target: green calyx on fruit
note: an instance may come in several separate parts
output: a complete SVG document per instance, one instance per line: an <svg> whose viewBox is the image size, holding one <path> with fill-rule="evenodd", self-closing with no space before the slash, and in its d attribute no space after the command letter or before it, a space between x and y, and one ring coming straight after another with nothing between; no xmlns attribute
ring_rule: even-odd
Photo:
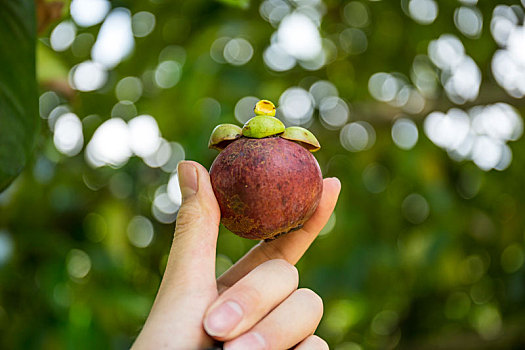
<svg viewBox="0 0 525 350"><path fill-rule="evenodd" d="M280 136L280 137L297 143L308 150L314 152L320 149L320 144L314 135L308 130L301 127L294 126L286 128L280 120L275 117L275 105L271 102L267 100L259 100L254 107L255 116L248 120L244 125L242 129L234 124L219 124L213 131L207 147L221 151L226 148L229 144L242 137L260 139L275 136Z"/></svg>
<svg viewBox="0 0 525 350"><path fill-rule="evenodd" d="M217 150L221 151L225 148L232 142L237 139L241 137L242 133L242 129L238 126L233 124L220 124L214 128L210 137L208 145L208 148Z"/></svg>
<svg viewBox="0 0 525 350"><path fill-rule="evenodd" d="M301 127L293 126L285 129L283 134L279 136L283 137L282 138L290 140L296 142L305 148L312 152L318 151L321 147L318 141L314 135L308 130Z"/></svg>
<svg viewBox="0 0 525 350"><path fill-rule="evenodd" d="M276 110L275 106L271 101L265 100L261 100L256 103L254 110L255 114L258 115L272 116L273 117L275 116Z"/></svg>
<svg viewBox="0 0 525 350"><path fill-rule="evenodd" d="M259 115L252 118L245 123L242 129L242 135L245 137L254 138L258 138L258 139L277 135L282 133L285 131L285 127L283 123L278 119L274 117L263 115Z"/></svg>

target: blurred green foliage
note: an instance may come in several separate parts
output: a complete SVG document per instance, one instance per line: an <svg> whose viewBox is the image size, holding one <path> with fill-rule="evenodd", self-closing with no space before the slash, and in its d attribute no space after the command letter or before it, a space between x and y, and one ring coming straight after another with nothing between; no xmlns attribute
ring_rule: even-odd
<svg viewBox="0 0 525 350"><path fill-rule="evenodd" d="M415 55L426 54L429 42L448 32L458 36L483 73L481 95L466 106L506 101L523 111L523 101L510 98L496 83L490 71L491 58L497 47L489 32L492 10L498 2L482 1L477 4L485 21L479 39L463 37L454 24L454 12L460 1L439 2L439 15L431 25L419 25L403 11L409 1L362 1L368 12L370 22L363 30L369 41L365 51L352 56L339 48L333 60L314 72L297 67L281 73L268 69L262 57L275 29L259 15L259 2L253 1L244 9L246 1L163 0L111 2L113 7L127 7L134 14L145 10L155 15L155 27L149 35L135 38L134 51L114 69L101 89L84 93L70 89L67 72L75 65L87 60L100 26L78 27L73 47L57 53L51 48L49 38L54 26L41 35L37 45L40 92L55 91L60 100L82 119L84 144L88 143L97 128L116 111L115 85L126 76L140 77L145 91L134 104L138 114L154 115L164 138L183 146L185 157L209 166L217 153L206 148L210 131L219 123L239 123L233 115L236 102L247 95L278 101L281 94L293 85L308 89L315 80L329 80L351 106L350 120L369 122L375 129L375 144L368 150L352 153L341 146L339 131L324 128L316 111L310 128L324 147L316 155L325 176L338 176L343 186L337 209L325 230L299 263L301 286L311 288L323 297L326 312L317 332L336 350L377 349L517 349L525 346L525 332L524 204L525 139L512 143L513 161L505 171L482 171L470 161L455 162L423 134L423 119L431 110L445 111L453 105L441 90L428 100L424 111L410 115L420 129L417 145L408 151L398 148L391 138L391 125L402 109L373 100L368 89L369 76L377 72L399 72L409 77ZM172 238L173 224L161 224L151 213L156 190L167 183L171 174L146 165L141 158L133 157L123 166L94 168L87 163L83 152L69 158L56 149L48 120L44 120L36 151L26 171L0 197L0 349L128 348L144 322L160 282ZM223 64L211 58L210 49L217 38L241 36L253 46L253 57L244 65ZM218 244L217 270L224 271L254 244L221 229ZM344 14L346 1L325 0L321 35L338 43L339 34L348 27ZM175 54L183 70L177 85L163 90L152 78L162 52ZM130 243L129 223L139 214L153 222L153 241L142 249Z"/></svg>
<svg viewBox="0 0 525 350"><path fill-rule="evenodd" d="M37 86L35 76L35 50L36 30L34 2L30 0L13 2L4 1L0 2L1 11L0 16L0 38L0 52L4 53L0 57L0 186L0 191L6 188L17 175L21 172L34 145L39 128L39 122L37 114Z"/></svg>

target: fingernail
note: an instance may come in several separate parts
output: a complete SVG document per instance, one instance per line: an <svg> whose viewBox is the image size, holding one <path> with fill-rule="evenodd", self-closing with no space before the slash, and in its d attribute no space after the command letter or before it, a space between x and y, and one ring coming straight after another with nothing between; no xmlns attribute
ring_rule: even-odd
<svg viewBox="0 0 525 350"><path fill-rule="evenodd" d="M267 349L265 339L259 333L255 332L251 332L243 335L233 341L228 343L224 346L224 350L243 350L247 349L254 350L263 350Z"/></svg>
<svg viewBox="0 0 525 350"><path fill-rule="evenodd" d="M198 179L197 170L191 162L182 161L177 164L177 171L182 198L184 199L196 194L198 190Z"/></svg>
<svg viewBox="0 0 525 350"><path fill-rule="evenodd" d="M207 333L212 336L221 336L225 335L235 327L241 320L243 316L243 311L240 305L233 301L227 301L214 309L206 318L204 322L204 327Z"/></svg>

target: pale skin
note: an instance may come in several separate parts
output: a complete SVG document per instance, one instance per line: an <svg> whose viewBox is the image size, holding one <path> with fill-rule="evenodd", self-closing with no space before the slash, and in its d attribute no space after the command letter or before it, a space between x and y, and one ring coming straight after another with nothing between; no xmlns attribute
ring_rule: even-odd
<svg viewBox="0 0 525 350"><path fill-rule="evenodd" d="M259 243L227 271L216 280L215 273L216 246L220 219L220 211L211 187L208 172L199 163L186 161L179 164L178 171L183 201L177 219L175 233L166 268L156 299L144 326L132 348L136 350L147 349L207 349L217 341L224 342L225 350L258 349L270 350L279 349L315 350L328 349L326 342L314 333L322 317L323 307L321 298L314 292L308 289L297 289L299 277L295 265L327 222L335 206L340 189L340 182L335 178L324 179L322 199L316 211L302 229L287 234L273 241Z"/></svg>

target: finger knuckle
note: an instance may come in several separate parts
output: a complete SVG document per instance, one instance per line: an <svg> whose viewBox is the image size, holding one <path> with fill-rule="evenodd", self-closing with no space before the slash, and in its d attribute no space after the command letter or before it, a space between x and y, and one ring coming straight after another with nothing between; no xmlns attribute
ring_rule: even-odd
<svg viewBox="0 0 525 350"><path fill-rule="evenodd" d="M244 309L250 309L254 305L259 305L262 301L262 297L261 293L258 289L248 286L243 286L245 287L238 289L233 297Z"/></svg>
<svg viewBox="0 0 525 350"><path fill-rule="evenodd" d="M286 256L285 252L277 245L272 241L268 242L264 241L259 244L259 248L261 252L268 260L277 259L281 259L285 260Z"/></svg>
<svg viewBox="0 0 525 350"><path fill-rule="evenodd" d="M313 291L311 289L305 288L300 288L302 289L298 289L295 293L299 296L305 299L309 306L313 310L315 310L318 314L322 315L323 311L323 301L321 297Z"/></svg>

